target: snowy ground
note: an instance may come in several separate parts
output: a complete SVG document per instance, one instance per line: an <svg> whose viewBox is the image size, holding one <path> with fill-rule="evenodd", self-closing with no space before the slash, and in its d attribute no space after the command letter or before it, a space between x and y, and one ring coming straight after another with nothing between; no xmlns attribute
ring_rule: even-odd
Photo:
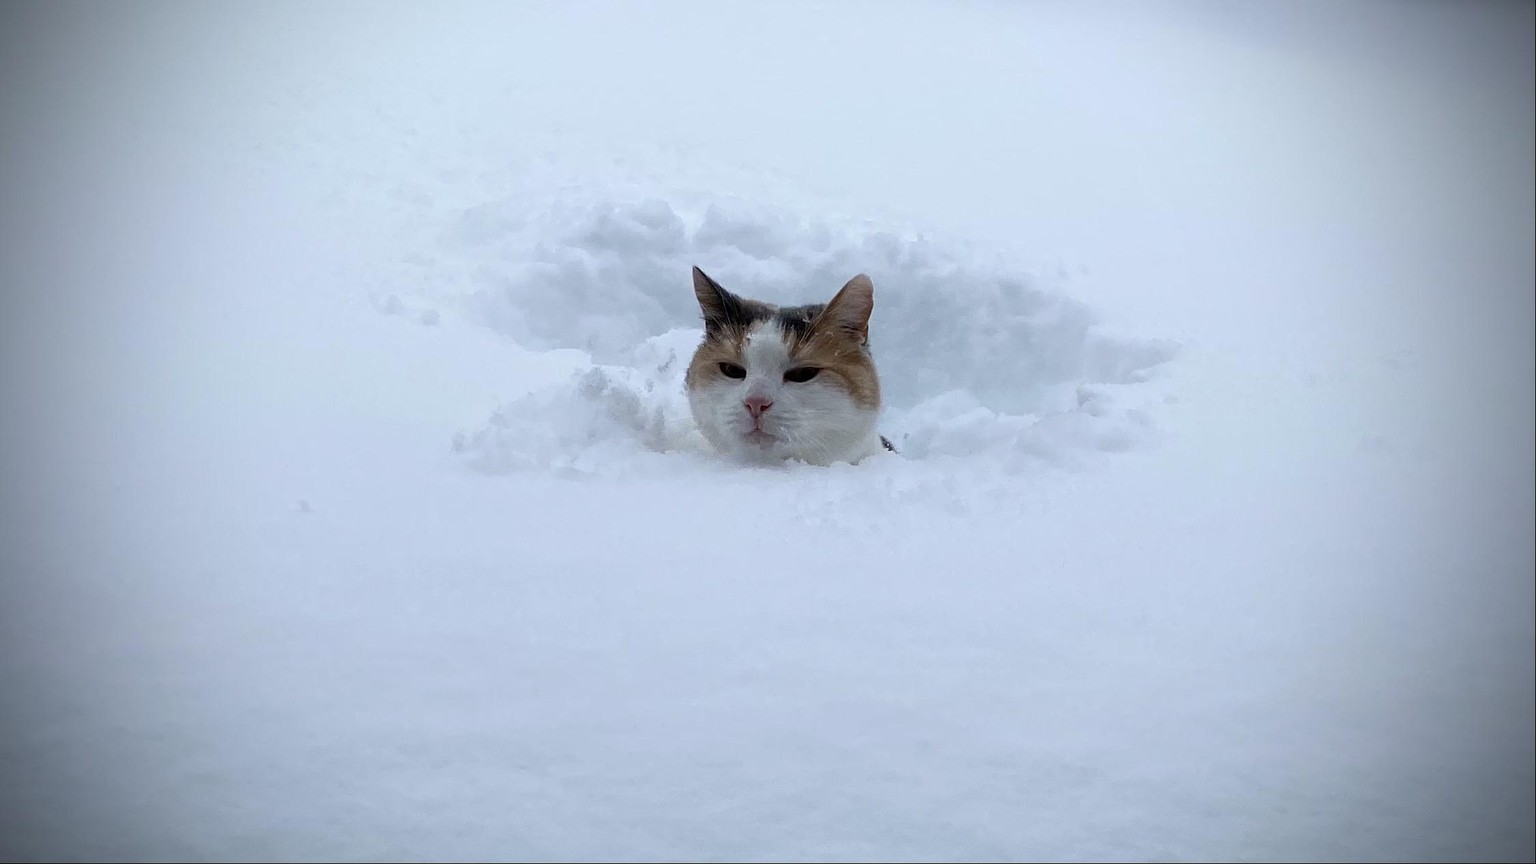
<svg viewBox="0 0 1536 864"><path fill-rule="evenodd" d="M1533 859L1534 392L1532 16L1530 4L790 3L781 4L9 5L0 16L0 327L0 611L0 856L8 858L835 860ZM881 428L903 451L857 467L736 469L704 455L677 387L697 326L687 268L695 263L741 292L793 303L824 299L859 270L876 281L873 342L891 403Z"/></svg>

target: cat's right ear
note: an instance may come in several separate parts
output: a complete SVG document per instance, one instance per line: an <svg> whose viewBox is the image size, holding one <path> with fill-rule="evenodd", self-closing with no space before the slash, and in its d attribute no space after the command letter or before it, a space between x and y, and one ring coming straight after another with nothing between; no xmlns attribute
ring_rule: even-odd
<svg viewBox="0 0 1536 864"><path fill-rule="evenodd" d="M700 306L707 332L713 332L724 327L746 323L747 311L742 300L721 286L695 265L692 271L695 294Z"/></svg>

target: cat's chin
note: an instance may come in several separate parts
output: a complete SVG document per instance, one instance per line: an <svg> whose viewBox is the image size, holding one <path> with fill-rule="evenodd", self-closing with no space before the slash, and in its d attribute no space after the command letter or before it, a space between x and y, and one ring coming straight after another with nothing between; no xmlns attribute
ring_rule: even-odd
<svg viewBox="0 0 1536 864"><path fill-rule="evenodd" d="M761 429L737 434L731 448L737 457L747 462L762 464L786 461L795 457L779 438Z"/></svg>
<svg viewBox="0 0 1536 864"><path fill-rule="evenodd" d="M774 448L779 442L779 438L765 431L757 429L746 432L741 435L742 446L746 449L753 449L768 450Z"/></svg>
<svg viewBox="0 0 1536 864"><path fill-rule="evenodd" d="M719 448L721 452L749 464L759 465L792 462L796 462L822 466L844 462L856 464L865 458L882 451L879 435L871 431L864 440L846 447L826 450L803 450L790 445L783 438L761 430L731 433L729 444Z"/></svg>
<svg viewBox="0 0 1536 864"><path fill-rule="evenodd" d="M755 463L784 461L796 457L782 438L764 430L755 430L737 431L733 430L727 434L727 438L719 449L745 461Z"/></svg>

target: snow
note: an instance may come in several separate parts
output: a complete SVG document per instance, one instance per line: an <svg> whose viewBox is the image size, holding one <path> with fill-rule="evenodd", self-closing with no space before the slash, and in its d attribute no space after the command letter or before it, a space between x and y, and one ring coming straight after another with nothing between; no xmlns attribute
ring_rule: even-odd
<svg viewBox="0 0 1536 864"><path fill-rule="evenodd" d="M850 225L805 224L791 214L734 212L713 203L686 218L663 201L647 200L631 204L600 203L520 216L513 201L497 205L493 232L481 206L462 222L468 248L455 256L455 270L494 275L468 293L469 309L520 344L543 348L578 348L609 364L579 371L572 380L524 397L498 410L489 425L460 444L478 466L498 471L515 464L613 472L631 464L629 459L593 460L588 450L631 443L656 452L706 451L683 397L682 376L701 337L696 299L677 285L676 274L702 261L728 285L751 286L750 295L778 303L825 302L846 279L838 274L868 271L880 286L873 324L888 411L887 435L910 457L1041 457L1058 462L1072 449L1127 449L1151 426L1139 401L1122 408L1109 394L1145 383L1177 353L1171 341L1113 338L1097 331L1091 309L1061 293L1035 287L1037 278L978 263L928 240Z"/></svg>
<svg viewBox="0 0 1536 864"><path fill-rule="evenodd" d="M1530 7L1493 4L668 4L14 7L0 26L3 140L0 510L0 855L23 858L688 860L1529 859L1536 855L1536 599L1533 593L1536 264ZM680 373L700 332L687 269L696 264L739 292L777 302L819 302L861 270L875 280L874 350L889 401L880 429L900 447L858 466L745 468L710 458L689 418Z"/></svg>

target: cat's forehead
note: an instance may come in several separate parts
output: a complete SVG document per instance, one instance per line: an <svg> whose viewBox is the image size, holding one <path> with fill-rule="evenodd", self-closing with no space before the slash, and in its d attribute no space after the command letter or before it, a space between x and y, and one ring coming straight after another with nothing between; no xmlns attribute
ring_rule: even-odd
<svg viewBox="0 0 1536 864"><path fill-rule="evenodd" d="M804 305L774 308L771 321L790 339L797 342L805 337L813 321L825 309L825 304L808 304Z"/></svg>
<svg viewBox="0 0 1536 864"><path fill-rule="evenodd" d="M747 301L741 308L745 319L732 333L728 331L719 334L723 341L735 341L742 349L755 338L759 344L769 341L781 342L791 352L803 344L816 318L825 309L825 304L810 304L782 307L758 301Z"/></svg>
<svg viewBox="0 0 1536 864"><path fill-rule="evenodd" d="M760 370L779 368L787 364L791 356L795 337L780 318L773 316L755 322L746 330L741 345L741 354L748 368Z"/></svg>
<svg viewBox="0 0 1536 864"><path fill-rule="evenodd" d="M743 300L738 308L742 324L751 329L763 326L776 327L791 335L803 336L819 313L825 308L825 303L809 304L793 306L779 306L761 301Z"/></svg>

